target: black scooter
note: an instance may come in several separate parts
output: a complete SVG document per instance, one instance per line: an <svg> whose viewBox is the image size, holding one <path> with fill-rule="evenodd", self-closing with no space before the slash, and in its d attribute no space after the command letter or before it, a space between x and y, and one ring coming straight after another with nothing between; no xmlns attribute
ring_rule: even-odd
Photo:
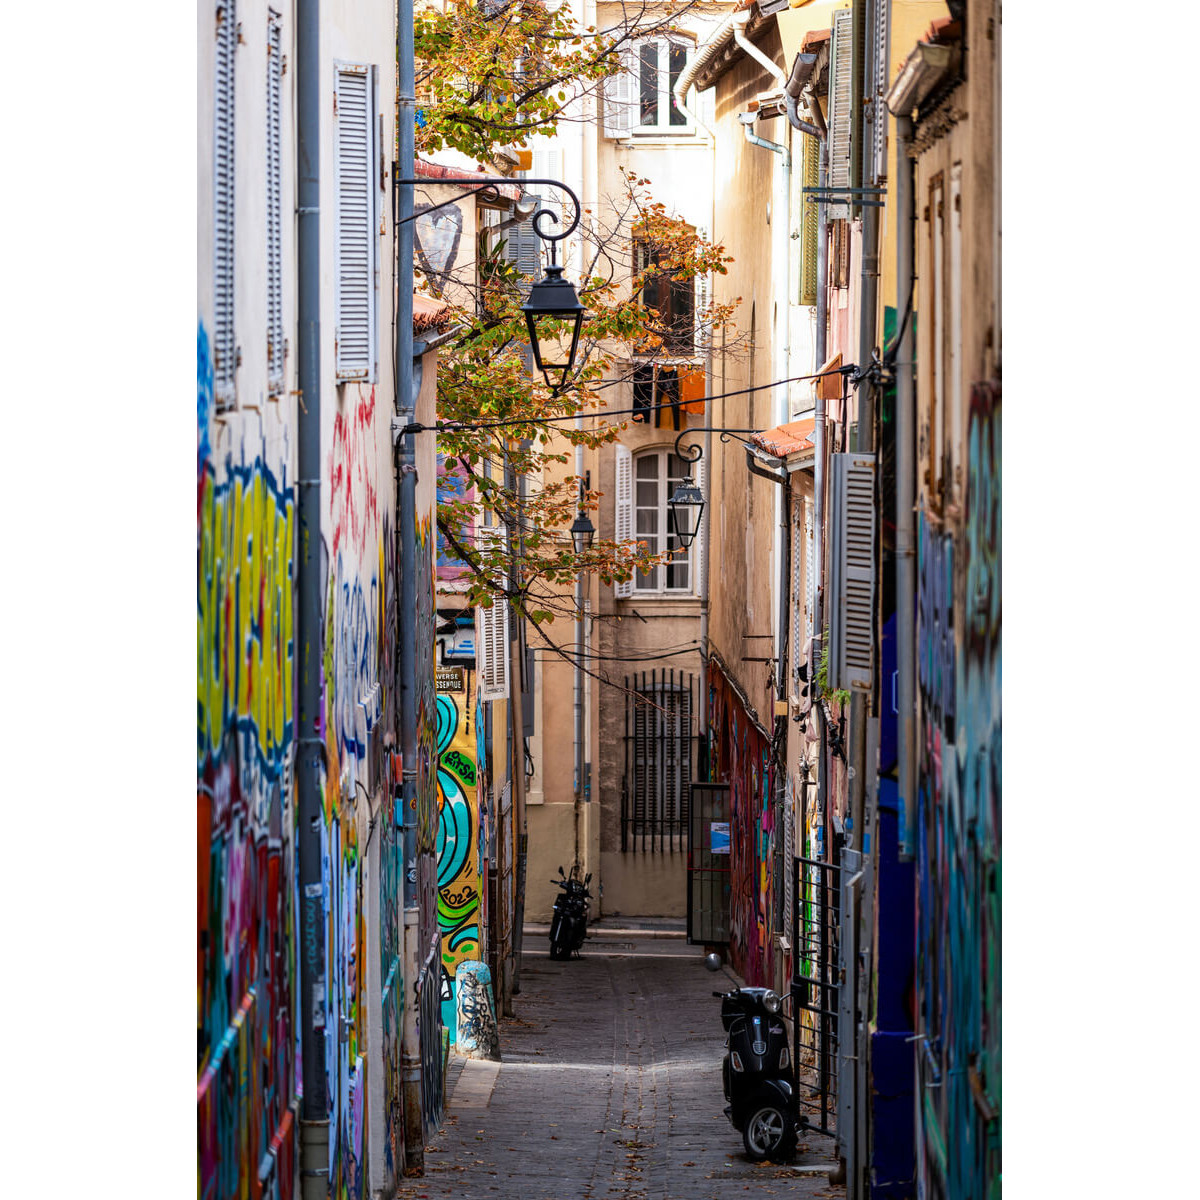
<svg viewBox="0 0 1200 1200"><path fill-rule="evenodd" d="M592 876L588 872L582 883L575 877L567 878L560 865L559 872L561 880L550 880L563 890L555 900L550 932L550 958L555 959L567 959L573 954L579 954L586 936L590 893L587 888Z"/></svg>
<svg viewBox="0 0 1200 1200"><path fill-rule="evenodd" d="M721 1020L727 1035L727 1052L722 1063L723 1091L728 1104L724 1110L735 1129L741 1131L747 1157L752 1161L787 1161L794 1154L797 1141L796 1107L793 1100L790 1054L780 995L763 987L746 987L712 994L721 1000ZM705 963L712 970L720 969L720 957L712 953Z"/></svg>

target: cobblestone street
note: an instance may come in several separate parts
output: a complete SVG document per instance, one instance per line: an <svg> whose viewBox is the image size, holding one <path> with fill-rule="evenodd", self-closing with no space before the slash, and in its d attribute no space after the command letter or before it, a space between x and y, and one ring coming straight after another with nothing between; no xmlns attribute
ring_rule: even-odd
<svg viewBox="0 0 1200 1200"><path fill-rule="evenodd" d="M578 961L551 961L543 936L527 932L515 1018L500 1020L502 1063L466 1061L451 1055L446 1120L427 1148L425 1177L403 1180L399 1195L417 1200L462 1200L498 1196L536 1200L633 1198L679 1200L756 1195L842 1197L845 1189L828 1184L833 1140L814 1134L803 1141L792 1165L752 1164L745 1158L740 1136L724 1117L720 1073L724 1036L713 990L729 988L734 977L727 970L715 975L705 970L702 949L678 939L596 930Z"/></svg>

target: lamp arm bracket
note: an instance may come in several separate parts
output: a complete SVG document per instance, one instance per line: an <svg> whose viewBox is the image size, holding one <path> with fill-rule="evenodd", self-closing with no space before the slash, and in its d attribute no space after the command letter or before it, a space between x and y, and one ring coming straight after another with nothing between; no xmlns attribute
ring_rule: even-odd
<svg viewBox="0 0 1200 1200"><path fill-rule="evenodd" d="M690 463L696 463L703 455L703 447L698 444L683 444L682 438L692 434L708 432L718 433L722 443L728 443L731 439L749 445L748 439L737 435L761 432L755 428L710 427L704 426L684 429L677 435L674 445L674 454Z"/></svg>
<svg viewBox="0 0 1200 1200"><path fill-rule="evenodd" d="M546 178L529 178L513 179L508 177L498 176L474 181L472 186L465 189L465 196L480 194L492 204L500 200L499 186L504 185L518 185L524 187L531 184L541 184L561 189L569 195L574 205L574 217L568 228L557 234L547 233L543 227L543 222L547 220L557 223L560 217L551 210L539 208L530 218L536 233L542 240L553 243L569 237L579 225L582 211L580 200L574 191L562 181ZM464 182L452 179L442 180L397 178L394 185L428 186L440 183L455 185ZM461 201L465 197L461 195L428 207L404 219L401 223L413 220L422 215Z"/></svg>

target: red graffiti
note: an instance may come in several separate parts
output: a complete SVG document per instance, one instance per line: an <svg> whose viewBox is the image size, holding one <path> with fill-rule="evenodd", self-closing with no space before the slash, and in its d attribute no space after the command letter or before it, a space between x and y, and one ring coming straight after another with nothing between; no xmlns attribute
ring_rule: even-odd
<svg viewBox="0 0 1200 1200"><path fill-rule="evenodd" d="M375 387L371 388L369 395L364 395L360 385L356 403L335 415L332 446L329 454L327 476L330 481L330 513L332 525L332 555L335 560L343 543L361 556L370 537L373 543L378 517L378 499L377 484L379 452L375 423Z"/></svg>

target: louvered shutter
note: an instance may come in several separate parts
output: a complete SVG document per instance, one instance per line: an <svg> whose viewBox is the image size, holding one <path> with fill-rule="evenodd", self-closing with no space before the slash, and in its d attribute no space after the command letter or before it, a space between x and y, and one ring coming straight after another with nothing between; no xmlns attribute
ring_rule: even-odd
<svg viewBox="0 0 1200 1200"><path fill-rule="evenodd" d="M476 667L478 676L479 698L485 700L507 699L509 692L509 605L507 600L496 599L490 608L476 608L475 634L476 640Z"/></svg>
<svg viewBox="0 0 1200 1200"><path fill-rule="evenodd" d="M693 339L695 355L705 355L709 352L711 327L708 318L708 309L711 302L711 278L708 272L695 276L694 287L694 305L693 309L694 331ZM697 231L702 239L707 239L707 232L703 227Z"/></svg>
<svg viewBox="0 0 1200 1200"><path fill-rule="evenodd" d="M507 599L496 598L490 608L477 607L476 612L476 665L479 678L479 697L484 700L505 699L509 694L510 657L508 652L510 622L509 603ZM481 551L490 551L498 547L503 547L505 535L503 526L490 526L478 529L477 544Z"/></svg>
<svg viewBox="0 0 1200 1200"><path fill-rule="evenodd" d="M830 573L828 596L830 637L828 685L836 689L870 689L874 624L874 560L875 522L874 484L875 468L874 458L852 453L830 455Z"/></svg>
<svg viewBox="0 0 1200 1200"><path fill-rule="evenodd" d="M818 204L809 200L816 198L812 192L807 197L802 192L801 235L801 278L799 304L813 307L817 303L818 223ZM802 156L801 168L803 179L802 186L806 188L819 186L820 139L806 134L801 134Z"/></svg>
<svg viewBox="0 0 1200 1200"><path fill-rule="evenodd" d="M851 187L851 131L852 22L853 16L851 8L834 12L831 42L827 151L828 155L828 185L835 189L845 189ZM849 219L851 207L847 204L829 204L826 210L828 220Z"/></svg>
<svg viewBox="0 0 1200 1200"><path fill-rule="evenodd" d="M267 126L267 350L268 386L271 394L277 394L284 389L284 331L282 285L282 24L280 14L268 9Z"/></svg>
<svg viewBox="0 0 1200 1200"><path fill-rule="evenodd" d="M634 50L626 44L621 50L613 71L604 82L604 115L603 128L604 136L611 138L627 137L636 123L635 66Z"/></svg>
<svg viewBox="0 0 1200 1200"><path fill-rule="evenodd" d="M632 453L628 447L618 444L614 446L615 454L615 539L622 547L633 542L633 490ZM619 581L613 585L616 599L629 598L633 595L633 580Z"/></svg>
<svg viewBox="0 0 1200 1200"><path fill-rule="evenodd" d="M526 297L533 283L541 276L540 255L541 239L537 236L531 220L518 223L508 230L504 256L527 278L520 286L522 295Z"/></svg>
<svg viewBox="0 0 1200 1200"><path fill-rule="evenodd" d="M805 569L806 573L805 602L805 643L806 651L813 638L816 600L817 574L814 510L814 504L810 501L805 504L805 550L806 558Z"/></svg>
<svg viewBox="0 0 1200 1200"><path fill-rule="evenodd" d="M701 513L701 517L692 548L692 560L695 573L693 590L698 597L707 596L707 582L705 574L706 533L710 507L707 486L707 460L702 456L694 467L694 481L705 500L705 506Z"/></svg>
<svg viewBox="0 0 1200 1200"><path fill-rule="evenodd" d="M791 578L789 611L792 631L791 672L793 683L792 693L796 695L800 692L799 671L805 654L804 623L801 619L802 593L802 564L805 547L802 541L802 524L799 504L793 499L791 533Z"/></svg>
<svg viewBox="0 0 1200 1200"><path fill-rule="evenodd" d="M865 139L868 150L868 159L864 173L864 182L874 185L886 178L887 169L886 150L889 115L884 99L889 87L888 71L889 0L873 0L870 30L870 44L868 56L868 112L871 123L870 135Z"/></svg>
<svg viewBox="0 0 1200 1200"><path fill-rule="evenodd" d="M374 207L374 142L371 70L367 65L340 64L336 67L334 180L335 184L335 355L337 380L371 380L375 373L376 317Z"/></svg>
<svg viewBox="0 0 1200 1200"><path fill-rule="evenodd" d="M235 319L235 121L237 25L234 0L228 0L217 7L217 29L214 110L214 302L213 325L214 380L217 401L222 405L234 402L237 358Z"/></svg>

